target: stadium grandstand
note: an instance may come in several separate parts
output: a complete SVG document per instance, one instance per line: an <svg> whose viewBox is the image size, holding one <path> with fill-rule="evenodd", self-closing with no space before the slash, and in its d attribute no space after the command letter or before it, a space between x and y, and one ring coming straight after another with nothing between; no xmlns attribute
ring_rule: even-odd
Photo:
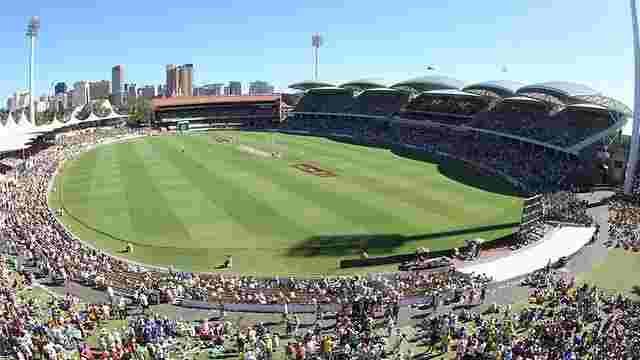
<svg viewBox="0 0 640 360"><path fill-rule="evenodd" d="M189 122L190 126L251 128L266 127L270 126L274 123L280 122L283 114L282 101L280 95L262 95L258 96L204 96L192 97L158 98L152 100L152 107L154 114L154 122L156 126L165 128L174 127L180 122Z"/></svg>
<svg viewBox="0 0 640 360"><path fill-rule="evenodd" d="M353 94L352 90L339 87L315 87L306 91L304 96L297 105L295 111L303 113L338 114L344 114L349 113L353 104Z"/></svg>
<svg viewBox="0 0 640 360"><path fill-rule="evenodd" d="M474 114L487 107L488 98L475 94L453 89L443 89L441 90L433 90L422 92L411 101L404 112L400 116L410 119L435 121L453 125L462 125L470 122Z"/></svg>
<svg viewBox="0 0 640 360"><path fill-rule="evenodd" d="M446 135L452 143L485 139L492 145L498 140L511 144L516 148L545 153L541 159L556 151L555 157L576 160L581 164L572 170L574 176L581 178L580 183L620 182L623 163L618 156L613 156L607 151L626 151L622 148L613 146L606 150L621 137L621 131L632 111L625 105L585 85L558 81L528 85L508 80L488 81L465 85L463 81L444 76L425 76L398 82L387 87L384 81L369 79L357 80L330 87L328 82L303 82L290 85L292 89L303 90L301 97L284 126L287 130L317 132L337 136L355 137L366 142L391 144L406 141L414 147L437 147L437 139ZM533 188L543 188L554 182L534 181ZM603 169L609 169L609 175L603 176ZM515 176L527 182L527 176ZM443 134L442 126L450 128ZM372 139L364 134L376 134ZM470 151L485 151L478 147ZM619 159L614 164L612 157Z"/></svg>
<svg viewBox="0 0 640 360"><path fill-rule="evenodd" d="M409 102L409 93L401 90L386 88L371 88L363 91L355 98L351 113L377 116L386 116L399 113L404 106Z"/></svg>

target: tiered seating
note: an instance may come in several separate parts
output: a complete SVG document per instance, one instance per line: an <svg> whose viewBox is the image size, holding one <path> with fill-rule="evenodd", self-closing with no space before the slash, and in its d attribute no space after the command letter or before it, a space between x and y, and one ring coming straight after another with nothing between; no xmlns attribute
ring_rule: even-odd
<svg viewBox="0 0 640 360"><path fill-rule="evenodd" d="M334 113L346 113L351 112L354 100L351 92L342 89L338 90L331 89L323 90L321 88L309 90L296 106L295 111L300 112Z"/></svg>
<svg viewBox="0 0 640 360"><path fill-rule="evenodd" d="M540 141L563 147L568 147L576 144L604 130L613 124L613 120L605 113L601 113L566 109L554 115L550 115L547 110L539 105L512 103L504 103L499 105L492 111L480 114L468 126L507 133Z"/></svg>
<svg viewBox="0 0 640 360"><path fill-rule="evenodd" d="M365 91L358 96L357 96L351 112L355 114L360 114L376 116L388 116L399 112L403 106L407 104L409 95L406 93L389 89L374 89Z"/></svg>
<svg viewBox="0 0 640 360"><path fill-rule="evenodd" d="M457 92L451 94L426 92L413 99L408 105L405 112L403 112L402 117L417 120L426 120L453 125L460 125L468 123L471 116L475 114L487 106L487 100L483 97Z"/></svg>

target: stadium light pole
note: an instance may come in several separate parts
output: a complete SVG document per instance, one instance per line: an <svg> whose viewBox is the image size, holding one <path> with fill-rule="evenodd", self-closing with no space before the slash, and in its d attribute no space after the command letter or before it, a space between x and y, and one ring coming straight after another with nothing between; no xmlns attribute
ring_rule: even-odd
<svg viewBox="0 0 640 360"><path fill-rule="evenodd" d="M30 120L32 124L35 124L35 87L34 83L35 73L35 52L36 40L38 36L40 28L40 18L36 16L31 17L27 26L26 36L30 39L30 48L29 71L29 94L30 102L29 106L30 110Z"/></svg>
<svg viewBox="0 0 640 360"><path fill-rule="evenodd" d="M314 52L314 80L317 81L318 79L318 75L319 53L319 48L322 44L323 42L323 38L317 33L313 35L312 36L312 45Z"/></svg>
<svg viewBox="0 0 640 360"><path fill-rule="evenodd" d="M630 0L632 22L635 72L634 93L634 107L632 120L633 124L630 150L626 170L624 188L625 194L632 194L634 177L636 170L640 141L640 114L639 110L640 104L640 41L638 31L638 25L636 0Z"/></svg>

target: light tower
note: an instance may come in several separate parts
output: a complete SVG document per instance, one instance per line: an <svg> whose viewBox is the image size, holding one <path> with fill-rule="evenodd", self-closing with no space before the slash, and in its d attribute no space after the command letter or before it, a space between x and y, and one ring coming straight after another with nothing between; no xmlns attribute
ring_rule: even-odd
<svg viewBox="0 0 640 360"><path fill-rule="evenodd" d="M633 37L635 76L635 89L633 119L632 117L633 124L629 156L626 169L624 189L626 194L632 194L634 178L636 171L640 141L640 56L640 41L638 33L638 24L636 2L635 0L631 0L631 10Z"/></svg>
<svg viewBox="0 0 640 360"><path fill-rule="evenodd" d="M29 97L30 101L29 105L30 115L30 120L32 124L35 124L35 87L34 83L35 73L35 49L36 41L40 28L40 20L38 16L34 16L30 18L27 28L26 35L30 40L30 47L29 78L28 82L29 88Z"/></svg>
<svg viewBox="0 0 640 360"><path fill-rule="evenodd" d="M317 33L313 35L312 36L312 45L314 52L314 80L318 81L318 62L319 48L322 44L323 42L323 38Z"/></svg>

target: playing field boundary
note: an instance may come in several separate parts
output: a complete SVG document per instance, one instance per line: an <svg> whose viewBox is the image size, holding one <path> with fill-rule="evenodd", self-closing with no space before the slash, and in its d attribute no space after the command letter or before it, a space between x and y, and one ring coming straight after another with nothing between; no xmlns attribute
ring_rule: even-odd
<svg viewBox="0 0 640 360"><path fill-rule="evenodd" d="M63 221L56 216L50 207L49 210L55 218L57 223L63 231L73 238L77 240L87 247L102 253L107 254L115 259L137 266L148 269L152 269L163 272L169 272L169 266L155 265L151 263L139 262L113 253L114 249L110 252L93 244L81 239L77 236L65 225ZM66 213L69 216L81 225L89 230L97 232L102 232L84 223L73 215L66 207L63 197L64 196L62 187L59 183L58 187L60 206ZM145 135L141 136L139 135L116 139L112 141L108 141L85 148L83 152L91 151L103 145L109 145L122 142L126 142L148 137ZM456 161L459 161L469 167L478 169L482 172L488 172L497 174L501 176L500 172L486 166L454 157L449 157ZM58 167L50 180L47 196L47 202L50 203L51 190L63 168L65 161L61 161L58 165ZM378 264L361 264L355 265L358 259L344 259L339 263L341 268L358 267L365 266L380 265ZM123 243L131 242L133 244L142 248L149 246L148 244L137 244L135 240L127 239L121 239L106 233L105 235ZM421 153L433 154L432 152L424 151L426 149L416 148L409 146L404 146L404 144L395 144L410 150L415 150ZM478 228L494 229L492 227L506 225L504 224L489 224ZM439 158L446 158L448 154L441 153L437 154ZM313 278L322 274L312 275L303 275L303 277ZM199 273L210 273L215 274L219 272L196 271ZM154 245L154 247L169 248L178 248L169 246L158 246ZM467 229L453 229L451 232L463 231ZM390 264L400 262L396 260L391 262L384 262L384 264ZM517 223L510 223L508 227L516 227ZM221 251L236 250L235 249L217 249ZM394 258L405 255L400 254L389 257ZM485 244L489 244L501 238L489 241ZM444 249L443 251L448 253L453 249ZM373 146L369 144L358 144L355 145ZM264 249L274 250L274 247L268 247ZM266 130L260 132L274 132ZM335 140L339 143L344 141ZM315 134L308 134L312 136L316 136ZM389 147L384 148L389 150ZM257 132L253 130L250 132ZM351 262L353 263L347 266ZM397 155L402 156L402 154Z"/></svg>

